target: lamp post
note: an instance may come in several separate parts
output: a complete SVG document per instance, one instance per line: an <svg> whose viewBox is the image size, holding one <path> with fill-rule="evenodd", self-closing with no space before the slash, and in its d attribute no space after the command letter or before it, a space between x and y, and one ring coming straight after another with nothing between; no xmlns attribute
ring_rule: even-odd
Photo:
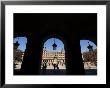
<svg viewBox="0 0 110 88"><path fill-rule="evenodd" d="M93 51L93 46L89 44L87 47L89 50L89 51ZM89 42L88 41L88 43L89 43Z"/></svg>

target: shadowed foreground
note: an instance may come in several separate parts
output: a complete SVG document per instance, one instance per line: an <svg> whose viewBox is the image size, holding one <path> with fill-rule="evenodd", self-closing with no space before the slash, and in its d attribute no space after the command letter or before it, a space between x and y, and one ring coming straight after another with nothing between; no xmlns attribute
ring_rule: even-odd
<svg viewBox="0 0 110 88"><path fill-rule="evenodd" d="M41 70L40 76L41 75L66 75L66 70L64 69L59 69L55 70L51 69L47 69L46 71ZM86 69L85 71L85 75L97 75L97 69Z"/></svg>
<svg viewBox="0 0 110 88"><path fill-rule="evenodd" d="M67 75L66 72L66 70L64 69L55 69L57 70L52 69L48 69L45 71L43 71L42 68L39 75ZM85 75L97 75L97 69L86 69L85 71ZM19 70L17 71L18 70L14 71L14 75L22 75Z"/></svg>
<svg viewBox="0 0 110 88"><path fill-rule="evenodd" d="M41 71L40 75L66 75L66 69L58 69L54 70L52 69L48 69L45 71L44 72L41 68Z"/></svg>

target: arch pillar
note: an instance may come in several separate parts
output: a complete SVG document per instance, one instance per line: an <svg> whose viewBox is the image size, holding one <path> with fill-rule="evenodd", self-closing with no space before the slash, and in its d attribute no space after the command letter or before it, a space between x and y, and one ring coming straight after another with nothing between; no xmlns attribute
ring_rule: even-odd
<svg viewBox="0 0 110 88"><path fill-rule="evenodd" d="M40 64L39 66L40 62L40 46L39 48L40 44L40 40L37 40L36 42L36 37L34 34L32 35L27 36L27 41L26 48L23 61L21 69L21 74L28 75L38 75L39 74L39 70L40 66L39 68Z"/></svg>
<svg viewBox="0 0 110 88"><path fill-rule="evenodd" d="M75 40L74 42L70 41L69 43L69 40L67 45L68 49L67 47L68 57L66 61L67 70L67 74L70 75L84 75L85 73L84 66L82 58L80 44L80 40Z"/></svg>

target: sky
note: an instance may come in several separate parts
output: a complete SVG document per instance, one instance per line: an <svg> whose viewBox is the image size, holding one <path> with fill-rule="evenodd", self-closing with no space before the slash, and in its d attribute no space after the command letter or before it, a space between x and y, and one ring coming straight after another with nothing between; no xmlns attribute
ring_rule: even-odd
<svg viewBox="0 0 110 88"><path fill-rule="evenodd" d="M56 38L55 37L55 42L57 46L56 50L53 50L52 44L53 46L54 42L54 38L52 38L48 39L44 44L44 48L45 46L47 50L50 51L62 51L60 50L64 49L64 45L62 41ZM96 45L92 42L88 40L80 40L81 53L88 51L89 51L87 47L89 44L93 46L93 49L96 49ZM19 49L23 51L24 53L25 51L27 42L27 38L25 37L16 37L18 38L14 38L14 44L17 40L19 44L20 44L18 48ZM89 42L89 43L88 44L88 42Z"/></svg>
<svg viewBox="0 0 110 88"><path fill-rule="evenodd" d="M80 40L81 53L88 51L90 50L86 47L89 45L89 44L93 46L93 49L96 49L97 46L92 42L89 40ZM88 44L88 42L89 42L89 43Z"/></svg>
<svg viewBox="0 0 110 88"><path fill-rule="evenodd" d="M13 39L15 40L12 42L16 43L18 40L19 45L20 44L18 48L19 49L23 51L24 53L25 51L27 42L27 38L25 37L18 37Z"/></svg>
<svg viewBox="0 0 110 88"><path fill-rule="evenodd" d="M55 43L57 46L56 50L53 50L53 46L52 46L54 43L54 38L52 38L48 39L44 44L44 48L45 46L47 50L50 51L62 51L60 50L64 49L64 45L62 41L56 38L55 39Z"/></svg>

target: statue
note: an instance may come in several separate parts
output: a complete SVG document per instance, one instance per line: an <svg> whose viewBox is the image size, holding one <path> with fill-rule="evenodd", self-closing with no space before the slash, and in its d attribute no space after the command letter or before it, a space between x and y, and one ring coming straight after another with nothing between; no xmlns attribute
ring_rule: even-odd
<svg viewBox="0 0 110 88"><path fill-rule="evenodd" d="M58 65L58 61L56 55L54 58L53 65L55 71L55 68L59 69Z"/></svg>

